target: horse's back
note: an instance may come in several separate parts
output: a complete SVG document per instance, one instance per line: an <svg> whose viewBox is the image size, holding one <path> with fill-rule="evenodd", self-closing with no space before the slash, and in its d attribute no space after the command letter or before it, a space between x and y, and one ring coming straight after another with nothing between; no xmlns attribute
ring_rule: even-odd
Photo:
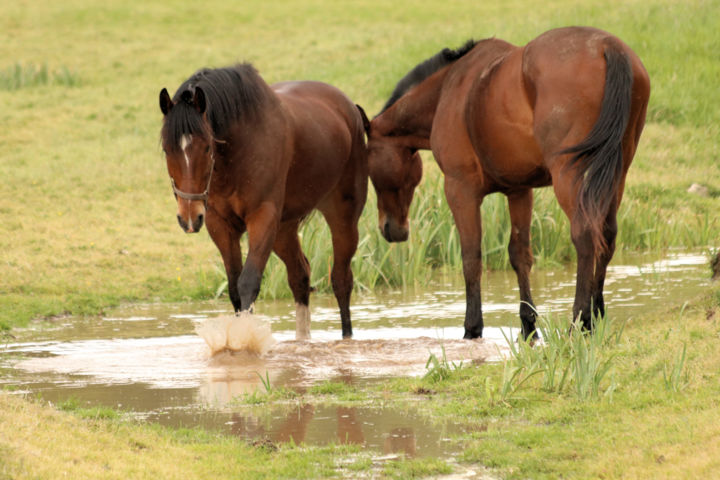
<svg viewBox="0 0 720 480"><path fill-rule="evenodd" d="M366 158L363 121L355 104L339 88L320 82L306 81L276 83L271 86L280 99L287 117L292 141L291 163L286 185L285 206L282 219L290 219L307 214L345 182L348 190L354 190L356 185L367 183Z"/></svg>
<svg viewBox="0 0 720 480"><path fill-rule="evenodd" d="M354 132L359 129L363 129L362 121L354 103L338 88L322 82L312 81L291 81L278 83L270 85L295 121L295 127L300 128L310 126L307 121L309 117L313 118L313 122L328 128L336 128L335 123L344 123L348 131Z"/></svg>

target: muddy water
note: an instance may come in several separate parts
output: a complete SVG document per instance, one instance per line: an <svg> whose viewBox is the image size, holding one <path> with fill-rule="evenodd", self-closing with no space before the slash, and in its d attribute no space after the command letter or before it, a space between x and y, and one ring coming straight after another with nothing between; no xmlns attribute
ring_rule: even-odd
<svg viewBox="0 0 720 480"><path fill-rule="evenodd" d="M356 294L352 310L355 339L341 342L338 316L333 296L312 297L312 341L294 341L294 306L289 301L261 301L256 307L270 320L277 343L263 358L241 353L210 356L208 348L193 330L206 319L230 313L226 302L173 305L143 305L120 308L103 317L62 319L51 329L21 332L22 341L0 346L0 384L11 385L57 403L72 397L82 404L117 407L142 419L164 424L216 428L250 439L290 440L315 444L355 442L386 454L435 455L452 454L453 444L449 439L463 427L440 419L428 419L413 411L366 406L353 408L307 404L299 401L276 408L239 408L231 399L242 394L264 389L261 376L273 385L301 390L327 380L350 383L381 382L394 375L422 375L430 352L457 362L497 360L506 351L504 335L516 335L518 300L513 272L489 272L483 277L486 338L479 341L461 341L465 303L461 278L431 278L429 288L379 294ZM611 316L630 319L649 309L660 308L664 302L686 299L708 284L707 256L700 254L670 254L663 257L631 256L616 259L608 272L605 297ZM538 309L568 315L574 294L574 270L568 269L535 272L531 280Z"/></svg>

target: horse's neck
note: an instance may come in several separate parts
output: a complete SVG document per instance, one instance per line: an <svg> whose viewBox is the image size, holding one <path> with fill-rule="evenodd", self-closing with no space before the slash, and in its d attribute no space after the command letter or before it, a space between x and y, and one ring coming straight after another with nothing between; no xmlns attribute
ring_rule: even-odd
<svg viewBox="0 0 720 480"><path fill-rule="evenodd" d="M429 141L432 125L439 99L443 82L450 67L444 67L413 88L396 102L387 110L377 117L379 129L384 135L409 138L415 148L420 149L430 149Z"/></svg>

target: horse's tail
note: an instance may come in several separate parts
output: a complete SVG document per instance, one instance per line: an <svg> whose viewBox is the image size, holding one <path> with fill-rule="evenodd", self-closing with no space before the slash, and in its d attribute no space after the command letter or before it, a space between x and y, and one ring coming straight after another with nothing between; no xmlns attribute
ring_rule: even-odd
<svg viewBox="0 0 720 480"><path fill-rule="evenodd" d="M632 99L633 73L629 58L617 42L611 40L606 45L604 55L606 62L606 70L604 94L598 119L587 137L580 143L560 152L574 154L571 163L579 166L578 180L582 182L580 186L578 212L589 226L596 258L606 251L608 247L604 234L604 225L611 206L617 199L624 168L623 161L622 142L629 119Z"/></svg>
<svg viewBox="0 0 720 480"><path fill-rule="evenodd" d="M356 104L356 107L360 113L365 133L369 135L370 131L370 121L363 108L358 104Z"/></svg>

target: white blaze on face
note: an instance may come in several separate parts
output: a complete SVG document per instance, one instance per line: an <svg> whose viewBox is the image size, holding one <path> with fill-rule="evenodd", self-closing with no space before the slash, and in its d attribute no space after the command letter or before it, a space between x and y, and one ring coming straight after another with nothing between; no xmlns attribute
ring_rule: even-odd
<svg viewBox="0 0 720 480"><path fill-rule="evenodd" d="M190 166L190 161L186 150L189 146L191 144L192 138L190 135L183 135L180 140L180 147L183 153L186 163L189 172Z"/></svg>

